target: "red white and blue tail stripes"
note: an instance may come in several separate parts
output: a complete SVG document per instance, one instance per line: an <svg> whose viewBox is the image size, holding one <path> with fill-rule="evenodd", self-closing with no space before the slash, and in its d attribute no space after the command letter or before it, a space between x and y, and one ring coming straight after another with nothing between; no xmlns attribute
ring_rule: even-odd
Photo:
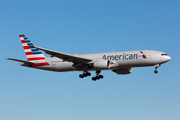
<svg viewBox="0 0 180 120"><path fill-rule="evenodd" d="M31 47L35 45L23 34L20 34L22 35L19 35L21 42L27 58L27 62L28 61L36 63L37 66L41 66L45 64L47 65L47 62L45 62L45 57L37 48ZM35 65L34 63L33 67Z"/></svg>

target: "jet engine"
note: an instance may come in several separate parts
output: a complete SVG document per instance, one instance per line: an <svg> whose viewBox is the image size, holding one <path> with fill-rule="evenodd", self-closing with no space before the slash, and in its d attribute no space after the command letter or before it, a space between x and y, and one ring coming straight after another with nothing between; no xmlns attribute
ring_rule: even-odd
<svg viewBox="0 0 180 120"><path fill-rule="evenodd" d="M103 60L98 60L93 62L93 67L96 69L105 69L109 68L110 62L111 61Z"/></svg>
<svg viewBox="0 0 180 120"><path fill-rule="evenodd" d="M122 68L113 70L112 71L118 74L129 74L133 71L132 70L131 68Z"/></svg>

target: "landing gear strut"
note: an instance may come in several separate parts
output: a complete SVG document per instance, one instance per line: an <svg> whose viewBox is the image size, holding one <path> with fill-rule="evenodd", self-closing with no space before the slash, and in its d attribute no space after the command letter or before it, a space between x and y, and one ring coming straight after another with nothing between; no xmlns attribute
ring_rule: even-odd
<svg viewBox="0 0 180 120"><path fill-rule="evenodd" d="M89 76L91 76L91 73L87 72L83 72L83 74L81 74L80 73L79 78L83 78Z"/></svg>
<svg viewBox="0 0 180 120"><path fill-rule="evenodd" d="M91 80L95 81L101 79L105 78L104 77L103 75L99 75L101 71L99 70L96 71L96 76L91 78L93 79Z"/></svg>
<svg viewBox="0 0 180 120"><path fill-rule="evenodd" d="M154 73L157 74L159 72L157 71L158 67L162 66L159 64L158 64L154 66L156 67L155 68Z"/></svg>

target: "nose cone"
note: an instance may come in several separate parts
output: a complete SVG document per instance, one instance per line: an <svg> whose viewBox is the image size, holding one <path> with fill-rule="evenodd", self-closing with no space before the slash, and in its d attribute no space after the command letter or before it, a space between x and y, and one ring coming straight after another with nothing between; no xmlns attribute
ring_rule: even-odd
<svg viewBox="0 0 180 120"><path fill-rule="evenodd" d="M170 56L162 56L161 59L163 63L167 62L172 59L171 58Z"/></svg>
<svg viewBox="0 0 180 120"><path fill-rule="evenodd" d="M172 59L170 58L172 57L168 56L168 61Z"/></svg>

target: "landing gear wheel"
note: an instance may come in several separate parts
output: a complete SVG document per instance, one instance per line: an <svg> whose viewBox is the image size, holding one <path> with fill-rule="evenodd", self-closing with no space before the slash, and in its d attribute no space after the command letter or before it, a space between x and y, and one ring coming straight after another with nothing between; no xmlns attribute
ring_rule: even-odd
<svg viewBox="0 0 180 120"><path fill-rule="evenodd" d="M91 76L91 72L90 74L88 71L87 76Z"/></svg>
<svg viewBox="0 0 180 120"><path fill-rule="evenodd" d="M94 77L91 78L93 79L91 80L96 81L96 78Z"/></svg>
<svg viewBox="0 0 180 120"><path fill-rule="evenodd" d="M156 74L159 72L156 70L153 72Z"/></svg>
<svg viewBox="0 0 180 120"><path fill-rule="evenodd" d="M99 80L100 78L100 76L95 76L97 77L95 78Z"/></svg>
<svg viewBox="0 0 180 120"><path fill-rule="evenodd" d="M80 73L79 78L83 78L85 77L81 74Z"/></svg>
<svg viewBox="0 0 180 120"><path fill-rule="evenodd" d="M87 72L84 72L83 75L84 77L91 76L91 73Z"/></svg>
<svg viewBox="0 0 180 120"><path fill-rule="evenodd" d="M87 77L87 74L85 73L82 75L85 77Z"/></svg>
<svg viewBox="0 0 180 120"><path fill-rule="evenodd" d="M96 76L91 78L93 79L92 80L96 81L97 80L105 78L103 77L105 76L101 75L100 76L101 70L97 70L96 72Z"/></svg>
<svg viewBox="0 0 180 120"><path fill-rule="evenodd" d="M103 75L99 75L99 78L103 79L105 77Z"/></svg>

